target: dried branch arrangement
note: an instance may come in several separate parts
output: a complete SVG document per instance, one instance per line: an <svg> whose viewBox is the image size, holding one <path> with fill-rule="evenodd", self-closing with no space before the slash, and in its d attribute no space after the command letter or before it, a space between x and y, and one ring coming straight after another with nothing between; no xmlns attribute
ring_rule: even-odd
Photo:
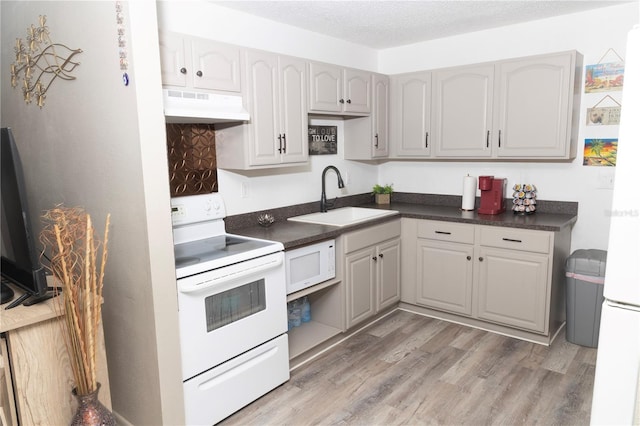
<svg viewBox="0 0 640 426"><path fill-rule="evenodd" d="M45 225L40 235L40 240L51 252L50 269L62 289L62 297L56 297L56 306L63 314L62 328L76 384L77 395L85 395L97 390L96 365L97 335L101 319L101 309L104 272L108 253L107 247L110 215L107 215L103 242L95 238L90 215L81 208L67 208L59 206L46 212L43 217ZM101 250L100 263L96 261Z"/></svg>

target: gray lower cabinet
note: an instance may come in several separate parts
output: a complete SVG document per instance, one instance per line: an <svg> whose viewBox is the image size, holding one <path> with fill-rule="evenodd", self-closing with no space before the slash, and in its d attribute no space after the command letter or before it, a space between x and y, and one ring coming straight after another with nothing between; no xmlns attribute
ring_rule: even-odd
<svg viewBox="0 0 640 426"><path fill-rule="evenodd" d="M478 261L479 267L478 292L478 318L540 332L545 332L548 283L548 275L549 255L486 247L480 247Z"/></svg>
<svg viewBox="0 0 640 426"><path fill-rule="evenodd" d="M403 273L403 302L426 307L430 311L447 313L444 319L457 319L471 325L491 328L491 323L496 325L496 331L504 332L510 328L519 330L523 333L533 333L546 336L539 341L548 343L564 321L563 265L570 248L570 229L555 232L415 219L403 219L403 238L413 235L413 253L405 251L402 265ZM411 250L411 243L403 240L403 247Z"/></svg>
<svg viewBox="0 0 640 426"><path fill-rule="evenodd" d="M418 226L417 253L417 303L460 314L470 316L472 312L473 261L474 251L473 241L474 235L473 226L443 222L429 221L421 221Z"/></svg>
<svg viewBox="0 0 640 426"><path fill-rule="evenodd" d="M346 291L347 313L347 328L350 328L381 311L397 303L400 299L400 219L348 233L343 236L344 246L344 278Z"/></svg>

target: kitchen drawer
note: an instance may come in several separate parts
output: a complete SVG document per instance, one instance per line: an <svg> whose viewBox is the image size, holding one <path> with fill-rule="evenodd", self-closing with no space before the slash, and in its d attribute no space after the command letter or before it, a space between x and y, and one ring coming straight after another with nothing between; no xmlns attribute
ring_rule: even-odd
<svg viewBox="0 0 640 426"><path fill-rule="evenodd" d="M535 231L501 227L494 227L480 226L479 244L483 246L495 247L541 253L551 253L552 233L544 231Z"/></svg>
<svg viewBox="0 0 640 426"><path fill-rule="evenodd" d="M423 238L443 241L473 244L474 242L474 226L472 225L463 224L441 221L435 221L423 220L418 222L418 238Z"/></svg>
<svg viewBox="0 0 640 426"><path fill-rule="evenodd" d="M347 254L363 248L372 246L381 242L400 236L400 219L376 225L352 232L344 235L344 253Z"/></svg>

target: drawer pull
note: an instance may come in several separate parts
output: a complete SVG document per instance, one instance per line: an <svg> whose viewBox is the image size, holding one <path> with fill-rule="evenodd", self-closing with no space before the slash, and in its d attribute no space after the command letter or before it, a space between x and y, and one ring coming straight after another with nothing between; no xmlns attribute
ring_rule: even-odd
<svg viewBox="0 0 640 426"><path fill-rule="evenodd" d="M451 235L451 232L441 231L435 231L436 234L438 234Z"/></svg>
<svg viewBox="0 0 640 426"><path fill-rule="evenodd" d="M466 258L469 262L471 260L471 256L468 255Z"/></svg>
<svg viewBox="0 0 640 426"><path fill-rule="evenodd" d="M501 238L505 241L521 243L523 241L518 239L503 238Z"/></svg>

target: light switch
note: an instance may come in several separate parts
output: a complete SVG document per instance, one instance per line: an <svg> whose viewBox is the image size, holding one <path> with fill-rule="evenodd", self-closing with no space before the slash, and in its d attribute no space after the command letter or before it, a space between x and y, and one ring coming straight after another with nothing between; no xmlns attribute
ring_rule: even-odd
<svg viewBox="0 0 640 426"><path fill-rule="evenodd" d="M604 168L598 171L597 182L596 189L613 189L614 185L614 180L615 173L613 168Z"/></svg>

